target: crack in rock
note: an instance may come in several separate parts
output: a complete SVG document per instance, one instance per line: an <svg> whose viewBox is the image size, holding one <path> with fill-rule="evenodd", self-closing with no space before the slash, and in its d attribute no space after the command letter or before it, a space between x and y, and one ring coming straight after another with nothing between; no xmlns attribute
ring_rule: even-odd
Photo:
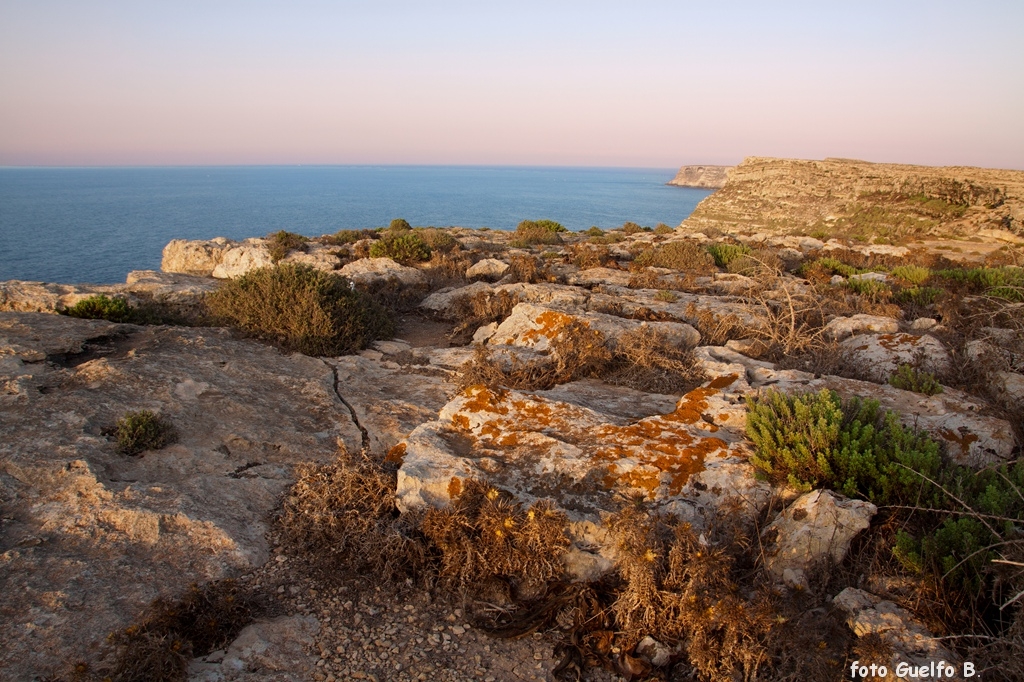
<svg viewBox="0 0 1024 682"><path fill-rule="evenodd" d="M361 424L353 407L342 395L339 389L340 379L337 367L325 361L323 362L331 369L333 376L333 388L336 395L341 402L348 410L351 416L352 421L361 433L361 444L363 452L368 452L370 447L370 436L368 430Z"/></svg>

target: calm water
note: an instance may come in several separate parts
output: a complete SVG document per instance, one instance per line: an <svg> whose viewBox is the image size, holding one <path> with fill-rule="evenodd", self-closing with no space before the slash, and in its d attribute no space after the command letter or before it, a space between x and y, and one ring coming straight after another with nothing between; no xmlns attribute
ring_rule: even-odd
<svg viewBox="0 0 1024 682"><path fill-rule="evenodd" d="M30 168L0 168L0 280L19 279L64 282L120 283L131 269L159 269L162 247L173 238L207 239L219 236L240 239L283 229L314 237L341 229L385 226L392 218L403 217L414 225L482 227L511 230L523 219L554 219L573 230L615 227L628 220L652 227L661 221L675 227L709 191L666 186L676 169L359 166L316 167Z"/></svg>

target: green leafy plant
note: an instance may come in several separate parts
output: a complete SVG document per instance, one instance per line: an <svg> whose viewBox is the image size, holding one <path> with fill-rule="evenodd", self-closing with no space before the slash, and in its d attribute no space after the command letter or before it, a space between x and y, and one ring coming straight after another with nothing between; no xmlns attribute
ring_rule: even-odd
<svg viewBox="0 0 1024 682"><path fill-rule="evenodd" d="M388 230L394 232L401 232L408 231L412 229L411 225L404 218L394 218L389 225Z"/></svg>
<svg viewBox="0 0 1024 682"><path fill-rule="evenodd" d="M370 257L375 258L385 257L390 258L400 263L407 264L429 260L431 256L431 249L420 234L411 231L397 234L387 234L371 245L369 252Z"/></svg>
<svg viewBox="0 0 1024 682"><path fill-rule="evenodd" d="M432 227L425 228L416 228L414 233L418 235L429 248L433 252L448 253L460 247L460 242L446 230Z"/></svg>
<svg viewBox="0 0 1024 682"><path fill-rule="evenodd" d="M127 301L121 298L112 298L101 294L88 297L80 301L73 306L64 310L64 314L72 317L84 319L100 319L115 322L130 322L132 318L132 310Z"/></svg>
<svg viewBox="0 0 1024 682"><path fill-rule="evenodd" d="M844 283L848 289L861 296L873 303L880 303L890 301L893 295L891 287L885 282L872 279L849 279Z"/></svg>
<svg viewBox="0 0 1024 682"><path fill-rule="evenodd" d="M725 268L734 260L743 255L751 253L750 247L744 245L740 245L725 243L708 244L705 248L714 259L716 267Z"/></svg>
<svg viewBox="0 0 1024 682"><path fill-rule="evenodd" d="M208 307L215 317L256 337L273 342L286 350L302 352L308 355L334 356L359 350L375 339L389 337L393 332L393 322L390 315L374 300L355 289L346 278L299 264L280 264L273 267L252 270L241 277L227 282L207 298Z"/></svg>
<svg viewBox="0 0 1024 682"><path fill-rule="evenodd" d="M164 418L148 410L133 412L128 412L116 423L116 434L119 452L128 455L134 455L147 450L157 450L175 441L176 433L171 423Z"/></svg>
<svg viewBox="0 0 1024 682"><path fill-rule="evenodd" d="M897 388L931 396L941 393L943 389L932 373L922 371L908 364L901 364L893 375L889 378L888 383Z"/></svg>
<svg viewBox="0 0 1024 682"><path fill-rule="evenodd" d="M291 251L303 249L309 240L304 236L282 230L267 235L267 246L270 252L272 261L276 263L285 258Z"/></svg>
<svg viewBox="0 0 1024 682"><path fill-rule="evenodd" d="M930 268L912 265L896 266L891 271L891 275L898 280L916 286L923 285L932 275Z"/></svg>

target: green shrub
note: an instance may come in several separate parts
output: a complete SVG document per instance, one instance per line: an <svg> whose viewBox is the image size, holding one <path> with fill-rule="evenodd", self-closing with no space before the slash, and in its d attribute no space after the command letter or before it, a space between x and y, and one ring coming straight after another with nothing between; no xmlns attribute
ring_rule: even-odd
<svg viewBox="0 0 1024 682"><path fill-rule="evenodd" d="M429 248L433 252L448 253L460 247L460 242L447 231L442 229L430 227L426 228L417 228L413 233L420 236L423 241Z"/></svg>
<svg viewBox="0 0 1024 682"><path fill-rule="evenodd" d="M679 270L694 271L700 274L708 274L715 270L714 259L708 252L695 242L687 240L669 242L648 248L637 255L633 262L635 268L654 267L659 267Z"/></svg>
<svg viewBox="0 0 1024 682"><path fill-rule="evenodd" d="M429 260L431 256L431 249L418 233L411 231L397 234L387 234L370 246L369 256L373 258L387 257L404 264L409 264Z"/></svg>
<svg viewBox="0 0 1024 682"><path fill-rule="evenodd" d="M848 279L845 283L846 288L874 303L879 303L886 302L892 299L892 289L886 282L870 279Z"/></svg>
<svg viewBox="0 0 1024 682"><path fill-rule="evenodd" d="M390 223L387 229L393 232L404 232L412 229L411 225L404 218L395 218Z"/></svg>
<svg viewBox="0 0 1024 682"><path fill-rule="evenodd" d="M334 356L359 350L375 339L389 337L393 332L393 322L384 309L369 297L355 290L347 279L300 264L280 264L273 267L252 270L239 278L227 281L221 288L208 297L209 308L215 317L256 337L270 341L289 351L296 351L315 356Z"/></svg>
<svg viewBox="0 0 1024 682"><path fill-rule="evenodd" d="M896 267L891 270L891 275L898 280L915 286L919 286L925 283L931 276L931 270L925 267L910 265L905 265Z"/></svg>
<svg viewBox="0 0 1024 682"><path fill-rule="evenodd" d="M338 245L351 244L364 239L377 239L380 235L372 230L359 230L343 229L332 235L327 236L323 238L324 243L331 245Z"/></svg>
<svg viewBox="0 0 1024 682"><path fill-rule="evenodd" d="M893 504L915 500L923 480L918 473L934 479L941 465L937 444L921 432L903 427L895 413L880 411L877 401L854 399L844 405L834 392L824 390L819 393L791 396L771 390L755 399L748 399L747 431L757 450L751 462L774 482L784 482L805 491L822 486L829 487L846 495L866 497L877 504Z"/></svg>
<svg viewBox="0 0 1024 682"><path fill-rule="evenodd" d="M130 322L133 318L133 310L126 300L119 298L112 298L101 294L88 297L80 301L73 306L64 310L64 314L72 317L84 319L100 319L119 323Z"/></svg>
<svg viewBox="0 0 1024 682"><path fill-rule="evenodd" d="M727 268L728 272L748 276L754 276L762 274L780 273L784 268L784 264L781 258L773 251L759 249L746 254L742 254L728 261Z"/></svg>
<svg viewBox="0 0 1024 682"><path fill-rule="evenodd" d="M858 269L832 257L824 257L804 265L802 269L818 269L832 275L838 274L847 277L860 272Z"/></svg>
<svg viewBox="0 0 1024 682"><path fill-rule="evenodd" d="M560 233L567 232L566 228L557 222L549 220L542 220L536 221L524 220L517 226L514 240L510 243L516 247L523 247L538 244L562 244Z"/></svg>
<svg viewBox="0 0 1024 682"><path fill-rule="evenodd" d="M944 390L932 373L921 371L908 364L901 364L893 375L889 378L888 383L896 388L932 396L940 393Z"/></svg>
<svg viewBox="0 0 1024 682"><path fill-rule="evenodd" d="M717 267L724 268L728 266L733 260L743 255L749 254L751 250L749 246L724 243L718 243L714 244L710 244L705 247L709 254L711 254Z"/></svg>
<svg viewBox="0 0 1024 682"><path fill-rule="evenodd" d="M944 280L947 285L960 285L975 293L980 293L1012 301L1024 301L1024 269L1010 266L992 268L984 267L966 269L958 268L940 270L933 273L936 279Z"/></svg>
<svg viewBox="0 0 1024 682"><path fill-rule="evenodd" d="M945 290L934 287L911 287L913 288L903 289L897 292L894 297L896 302L902 305L915 305L921 307L928 307L935 304L946 294Z"/></svg>
<svg viewBox="0 0 1024 682"><path fill-rule="evenodd" d="M304 236L282 230L267 235L267 246L270 252L272 261L276 263L285 258L291 251L303 249L309 240Z"/></svg>
<svg viewBox="0 0 1024 682"><path fill-rule="evenodd" d="M119 452L128 455L134 455L147 450L157 450L175 441L176 433L170 422L151 411L144 410L136 412L128 412L116 423L116 434Z"/></svg>
<svg viewBox="0 0 1024 682"><path fill-rule="evenodd" d="M630 235L639 233L645 231L649 231L649 228L645 229L635 222L628 221L623 224L621 229L626 235Z"/></svg>
<svg viewBox="0 0 1024 682"><path fill-rule="evenodd" d="M592 237L602 237L605 233L602 229L596 226L592 226L587 230L582 233Z"/></svg>

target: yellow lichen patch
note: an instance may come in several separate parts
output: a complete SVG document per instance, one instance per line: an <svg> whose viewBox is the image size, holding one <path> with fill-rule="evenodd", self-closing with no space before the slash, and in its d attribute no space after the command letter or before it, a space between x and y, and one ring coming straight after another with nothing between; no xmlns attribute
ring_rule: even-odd
<svg viewBox="0 0 1024 682"><path fill-rule="evenodd" d="M463 488L461 480L457 477L453 476L448 484L447 491L450 499L454 499L460 496Z"/></svg>
<svg viewBox="0 0 1024 682"><path fill-rule="evenodd" d="M394 463L400 466L402 465L407 449L407 444L403 442L397 444L390 449L385 457L385 461L389 463Z"/></svg>
<svg viewBox="0 0 1024 682"><path fill-rule="evenodd" d="M452 416L452 423L456 428L460 428L467 431L470 427L469 419L464 415L460 414L456 414Z"/></svg>
<svg viewBox="0 0 1024 682"><path fill-rule="evenodd" d="M899 334L883 334L878 337L878 343L884 348L891 351L898 349L901 346L916 346L922 337L914 335L901 333Z"/></svg>
<svg viewBox="0 0 1024 682"><path fill-rule="evenodd" d="M545 311L536 317L534 321L539 327L528 330L520 337L521 341L532 345L537 343L541 337L551 340L555 339L567 325L573 322L574 318L566 314L554 311ZM509 342L513 341L509 338Z"/></svg>
<svg viewBox="0 0 1024 682"><path fill-rule="evenodd" d="M509 410L507 406L502 405L501 402L508 393L502 389L492 389L479 383L465 389L464 394L468 399L464 406L464 410L472 413L487 412L492 412L500 414L507 414Z"/></svg>

